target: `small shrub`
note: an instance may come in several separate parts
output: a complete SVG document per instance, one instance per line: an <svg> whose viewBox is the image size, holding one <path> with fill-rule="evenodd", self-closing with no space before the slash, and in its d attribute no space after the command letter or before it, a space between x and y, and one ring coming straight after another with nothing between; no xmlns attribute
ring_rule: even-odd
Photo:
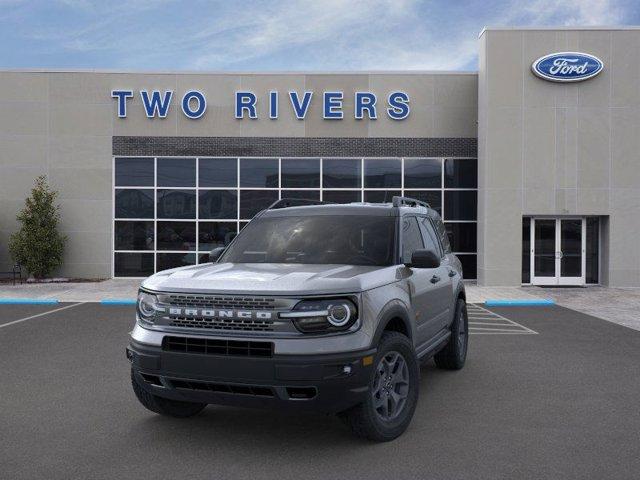
<svg viewBox="0 0 640 480"><path fill-rule="evenodd" d="M16 216L21 225L19 230L10 237L9 250L14 261L24 266L29 273L38 279L46 277L62 264L64 247L67 237L62 235L58 231L58 225L60 218L59 205L54 204L58 193L50 188L44 175L37 178L30 197L26 199L24 209Z"/></svg>

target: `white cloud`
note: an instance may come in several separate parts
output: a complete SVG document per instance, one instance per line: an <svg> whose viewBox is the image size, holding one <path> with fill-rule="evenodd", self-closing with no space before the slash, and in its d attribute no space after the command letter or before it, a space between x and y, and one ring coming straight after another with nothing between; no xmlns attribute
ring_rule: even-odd
<svg viewBox="0 0 640 480"><path fill-rule="evenodd" d="M177 2L166 0L135 0L123 3L92 0L59 0L60 9L76 20L63 25L43 20L36 26L31 25L31 19L36 17L33 4L29 4L23 36L40 43L44 53L64 52L84 59L93 56L94 68L111 67L145 69L250 70L408 70L456 70L474 65L477 53L477 35L483 26L564 25L614 25L625 21L625 12L618 2L602 0L487 0L483 3L471 1L415 0L272 0ZM104 65L100 60L108 57L119 63Z"/></svg>

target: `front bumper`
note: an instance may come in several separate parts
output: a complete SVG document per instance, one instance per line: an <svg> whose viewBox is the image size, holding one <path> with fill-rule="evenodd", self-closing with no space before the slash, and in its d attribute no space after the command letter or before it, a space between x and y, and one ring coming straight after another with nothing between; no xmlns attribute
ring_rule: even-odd
<svg viewBox="0 0 640 480"><path fill-rule="evenodd" d="M131 362L134 376L142 388L155 395L166 398L176 400L248 407L264 407L285 408L293 410L332 413L343 411L363 401L367 393L372 366L371 356L375 355L375 349L341 354L313 355L274 355L268 358L200 354L165 351L162 347L143 344L132 340L127 349L127 356Z"/></svg>

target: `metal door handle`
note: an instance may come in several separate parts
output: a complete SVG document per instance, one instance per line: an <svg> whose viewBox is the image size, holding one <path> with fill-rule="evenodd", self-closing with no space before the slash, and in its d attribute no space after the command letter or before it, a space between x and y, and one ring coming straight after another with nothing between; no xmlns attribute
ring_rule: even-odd
<svg viewBox="0 0 640 480"><path fill-rule="evenodd" d="M457 275L457 272L454 270L449 270L448 275L449 277L453 277Z"/></svg>
<svg viewBox="0 0 640 480"><path fill-rule="evenodd" d="M430 282L434 284L440 281L440 277L436 275L433 275L430 280Z"/></svg>

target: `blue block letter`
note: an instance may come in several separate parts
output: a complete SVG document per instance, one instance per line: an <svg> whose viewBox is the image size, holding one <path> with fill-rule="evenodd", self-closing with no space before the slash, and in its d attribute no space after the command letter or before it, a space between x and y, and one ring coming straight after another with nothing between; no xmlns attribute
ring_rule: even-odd
<svg viewBox="0 0 640 480"><path fill-rule="evenodd" d="M342 119L343 117L342 107L343 93L341 92L324 92L323 111L323 119Z"/></svg>
<svg viewBox="0 0 640 480"><path fill-rule="evenodd" d="M156 115L160 118L165 118L167 115L173 93L174 92L169 90L164 92L164 97L161 97L160 91L154 89L151 94L151 98L146 90L141 90L140 93L147 118L154 118Z"/></svg>
<svg viewBox="0 0 640 480"><path fill-rule="evenodd" d="M129 90L113 90L111 93L112 98L118 98L118 118L126 118L126 102L127 98L133 98L133 91Z"/></svg>
<svg viewBox="0 0 640 480"><path fill-rule="evenodd" d="M249 112L249 118L255 119L257 118L256 107L256 103L257 99L255 94L251 92L244 92L240 91L236 92L235 113L235 118L242 119L244 115L245 110Z"/></svg>
<svg viewBox="0 0 640 480"><path fill-rule="evenodd" d="M298 93L294 91L290 91L289 94L292 105L297 119L302 120L304 119L308 110L313 93L314 92L306 91L305 92L301 103Z"/></svg>
<svg viewBox="0 0 640 480"><path fill-rule="evenodd" d="M388 107L387 112L390 118L396 120L400 120L404 119L408 117L410 112L409 102L409 98L408 94L399 91L390 93L388 99L389 109Z"/></svg>
<svg viewBox="0 0 640 480"><path fill-rule="evenodd" d="M204 95L200 92L195 90L191 90L186 93L183 97L182 102L182 111L188 118L195 119L202 117L206 110L206 99ZM191 108L190 103L191 99L195 99L197 103L197 107L195 110Z"/></svg>
<svg viewBox="0 0 640 480"><path fill-rule="evenodd" d="M364 119L364 110L367 110L368 117L371 119L377 119L376 110L376 103L377 99L375 94L368 92L355 92L355 119Z"/></svg>
<svg viewBox="0 0 640 480"><path fill-rule="evenodd" d="M278 117L278 92L276 91L271 91L269 95L270 96L269 107L269 118L272 119L277 119Z"/></svg>

